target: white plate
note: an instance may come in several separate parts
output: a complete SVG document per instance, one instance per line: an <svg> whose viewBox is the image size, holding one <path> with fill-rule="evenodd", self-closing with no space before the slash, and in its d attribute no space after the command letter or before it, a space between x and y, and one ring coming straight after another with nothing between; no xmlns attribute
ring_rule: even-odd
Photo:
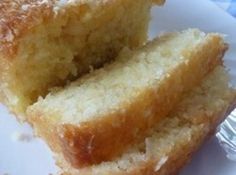
<svg viewBox="0 0 236 175"><path fill-rule="evenodd" d="M232 82L236 82L236 24L236 20L221 10L215 5L209 1L205 0L193 0L189 1L183 0L168 0L164 8L155 8L153 11L153 16L150 33L151 38L164 31L172 31L185 29L191 27L199 28L205 31L212 31L224 33L228 35L227 40L230 44L231 48L226 57L226 64L230 71L232 78ZM47 175L50 173L55 173L57 169L54 164L50 150L42 140L27 137L22 139L33 139L30 141L17 141L15 137L17 132L24 133L32 136L31 128L26 124L20 125L12 115L11 117L3 106L0 106L0 175L2 175L6 173L10 175ZM236 163L226 159L225 154L219 145L217 140L214 138L202 147L203 148L197 153L195 155L192 162L182 171L181 175L236 175Z"/></svg>

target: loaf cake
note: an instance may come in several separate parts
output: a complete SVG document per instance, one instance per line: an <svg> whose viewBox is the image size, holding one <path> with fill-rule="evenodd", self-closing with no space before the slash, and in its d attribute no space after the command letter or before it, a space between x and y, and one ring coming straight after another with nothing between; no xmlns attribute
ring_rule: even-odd
<svg viewBox="0 0 236 175"><path fill-rule="evenodd" d="M55 152L62 152L66 159L75 167L82 167L110 160L119 155L132 144L143 140L147 135L150 128L165 117L179 101L184 93L190 90L201 82L203 78L217 65L221 64L226 45L220 35L216 34L206 34L196 29L191 29L178 33L174 33L166 34L149 43L145 46L135 50L125 49L122 51L113 63L107 65L103 68L96 70L74 82L62 89L56 89L48 95L45 99L40 98L38 102L27 109L27 120L29 120L35 129L37 134L45 139Z"/></svg>
<svg viewBox="0 0 236 175"><path fill-rule="evenodd" d="M146 41L147 35L148 23L150 16L150 9L153 3L162 4L165 0L70 0L1 0L0 5L0 81L0 100L9 107L10 110L19 116L24 116L25 111L27 106L35 102L39 96L45 96L51 88L57 85L64 85L69 80L73 80L77 77L95 67L99 67L104 63L114 58L121 49L126 46L132 48L138 47Z"/></svg>
<svg viewBox="0 0 236 175"><path fill-rule="evenodd" d="M122 154L122 156L111 161L104 162L98 165L94 165L86 168L76 169L72 167L64 160L63 156L58 156L59 161L59 165L63 167L64 175L115 175L170 175L178 174L178 172L190 159L192 155L208 137L213 134L217 126L231 111L235 107L236 101L236 90L228 87L228 77L223 67L219 66L211 74L207 76L201 85L193 90L189 93L185 94L183 99L177 106L169 116L156 125L147 138L142 143L136 144Z"/></svg>

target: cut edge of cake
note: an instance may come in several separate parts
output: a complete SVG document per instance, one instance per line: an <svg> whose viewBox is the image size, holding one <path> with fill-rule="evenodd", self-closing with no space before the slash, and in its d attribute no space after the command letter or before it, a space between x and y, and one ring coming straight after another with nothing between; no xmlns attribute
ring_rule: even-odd
<svg viewBox="0 0 236 175"><path fill-rule="evenodd" d="M176 174L190 161L193 154L198 150L205 140L210 138L215 132L216 128L231 112L236 106L236 89L230 88L228 84L229 78L226 72L222 66L220 66L207 76L201 85L189 93L186 94L184 98L170 115L160 123L156 125L144 142L134 145L128 150L123 153L122 156L111 161L104 162L100 164L78 169L71 166L64 158L61 154L54 154L59 166L62 167L61 175L76 175L80 174L89 175L107 175L111 174L118 175L133 175L154 174L159 175Z"/></svg>
<svg viewBox="0 0 236 175"><path fill-rule="evenodd" d="M207 74L218 65L222 64L222 58L227 47L220 35L216 34L205 34L197 30L186 30L187 34L191 33L195 36L202 35L202 40L192 48L184 48L183 55L189 59L172 70L171 74L167 74L164 78L160 87L146 88L141 95L137 96L136 101L131 99L131 104L122 104L120 109L114 112L110 111L104 117L100 117L79 123L72 123L60 122L61 112L54 112L61 109L54 107L47 112L47 105L42 105L46 100L41 99L34 105L28 108L28 119L35 129L37 134L45 139L51 147L54 152L63 152L66 159L75 167L81 167L99 163L103 161L110 160L119 155L132 144L142 140L147 134L149 129L157 122L161 121L179 101L186 91L191 90L194 86L198 85ZM159 41L167 39L173 34L167 34L148 44L143 48L145 49ZM147 117L144 111L148 110L151 111ZM62 97L66 90L64 88L61 92ZM83 85L86 84L82 77L81 81ZM98 70L91 73L95 74L99 72ZM64 103L64 99L58 101ZM164 52L164 55L169 54ZM73 99L73 92L71 96ZM47 97L50 99L50 95ZM51 138L55 138L53 141Z"/></svg>

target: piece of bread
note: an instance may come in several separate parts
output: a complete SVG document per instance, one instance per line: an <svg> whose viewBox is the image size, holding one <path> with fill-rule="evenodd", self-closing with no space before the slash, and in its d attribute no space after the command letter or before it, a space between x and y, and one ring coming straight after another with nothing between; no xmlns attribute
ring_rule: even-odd
<svg viewBox="0 0 236 175"><path fill-rule="evenodd" d="M68 80L73 80L93 67L98 67L115 57L120 50L125 46L132 48L139 46L146 42L148 25L150 17L150 10L153 0L54 0L1 0L0 5L0 83L0 98L2 102L8 106L10 110L18 115L24 114L26 107L36 101L39 96L43 96L47 94L49 89L57 85L64 85ZM162 4L165 0L157 0L156 3Z"/></svg>
<svg viewBox="0 0 236 175"><path fill-rule="evenodd" d="M167 34L158 38L139 49L133 51L126 49L118 57L115 62L91 73L61 90L57 90L49 94L45 99L41 99L27 110L28 119L32 124L38 134L44 138L55 152L63 152L66 159L75 167L80 167L99 163L103 161L110 160L119 155L131 144L135 143L144 139L148 133L149 128L166 116L169 112L179 101L184 93L200 83L204 76L217 65L221 64L223 55L226 47L222 38L217 34L205 34L198 30L191 29L178 33Z"/></svg>
<svg viewBox="0 0 236 175"><path fill-rule="evenodd" d="M101 163L101 164L79 169L74 168L64 160L63 156L58 156L59 161L59 165L63 167L64 175L135 175L176 175L181 168L191 159L191 155L197 150L204 141L207 138L213 134L217 125L236 107L236 90L228 87L228 77L223 67L218 67L208 76L206 78L201 85L189 93L185 94L184 98L167 118L155 126L149 137L146 138L145 142L135 145L124 153L121 157L114 159L116 160Z"/></svg>

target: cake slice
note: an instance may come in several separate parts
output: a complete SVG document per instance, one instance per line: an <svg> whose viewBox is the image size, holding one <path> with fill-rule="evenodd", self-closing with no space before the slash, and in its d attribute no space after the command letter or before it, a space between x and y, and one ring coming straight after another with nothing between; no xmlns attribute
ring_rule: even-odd
<svg viewBox="0 0 236 175"><path fill-rule="evenodd" d="M201 86L196 88L185 96L184 98L167 118L155 126L150 135L146 138L144 142L135 145L124 153L122 156L111 161L101 163L101 164L79 169L74 168L64 160L63 156L58 156L59 161L59 165L63 167L64 175L111 175L160 175L165 175L178 174L179 170L190 160L193 153L198 149L205 139L213 134L217 125L236 107L236 90L228 87L228 78L227 74L222 67L218 67L213 73L206 77Z"/></svg>
<svg viewBox="0 0 236 175"><path fill-rule="evenodd" d="M140 49L134 50L124 49L114 62L81 78L62 89L58 89L51 93L44 99L42 98L27 110L28 119L32 124L39 136L44 137L54 151L59 152L63 152L66 159L75 167L81 167L99 163L103 161L110 160L119 155L131 144L135 143L144 139L148 133L149 129L167 115L172 108L178 103L184 93L200 83L200 82L216 65L221 64L223 55L226 47L222 38L217 34L205 34L199 30L191 29L178 33L173 33L164 35L156 39Z"/></svg>
<svg viewBox="0 0 236 175"><path fill-rule="evenodd" d="M57 85L64 85L68 80L72 80L84 73L89 71L93 67L98 67L115 57L120 50L126 46L132 48L138 47L146 42L148 25L150 17L150 9L153 2L160 4L164 3L164 0L135 0L37 0L1 0L0 5L0 71L0 100L9 107L10 110L20 116L24 116L25 111L27 106L35 102L39 96L43 96L47 94L49 89Z"/></svg>

